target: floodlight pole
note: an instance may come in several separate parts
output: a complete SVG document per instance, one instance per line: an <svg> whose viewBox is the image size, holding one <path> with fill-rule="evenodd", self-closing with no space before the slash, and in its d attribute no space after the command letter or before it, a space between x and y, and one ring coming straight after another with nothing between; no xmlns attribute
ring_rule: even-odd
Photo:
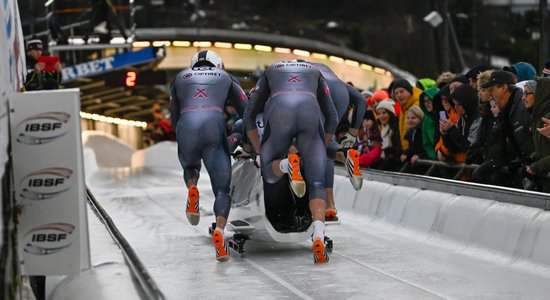
<svg viewBox="0 0 550 300"><path fill-rule="evenodd" d="M451 18L449 13L446 14L447 25L451 34L451 35L456 53L459 60L460 65L461 69L460 72L464 71L466 67L464 59L459 45Z"/></svg>
<svg viewBox="0 0 550 300"><path fill-rule="evenodd" d="M545 61L549 58L549 40L548 33L549 35L548 26L548 11L547 0L539 0L540 24L540 40L539 67L544 68Z"/></svg>
<svg viewBox="0 0 550 300"><path fill-rule="evenodd" d="M444 23L443 30L442 47L441 45L442 55L442 63L443 71L450 71L449 42L449 28L447 24L445 23L448 23L447 17L448 13L448 2L447 0L443 0L442 2L442 6L443 18L445 18L446 19Z"/></svg>

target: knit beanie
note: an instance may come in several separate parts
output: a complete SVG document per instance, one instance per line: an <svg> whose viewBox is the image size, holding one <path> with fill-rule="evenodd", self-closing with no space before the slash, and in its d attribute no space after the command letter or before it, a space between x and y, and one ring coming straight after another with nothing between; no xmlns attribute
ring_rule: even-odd
<svg viewBox="0 0 550 300"><path fill-rule="evenodd" d="M537 82L538 81L533 80L530 80L526 81L524 86L528 86L530 90L534 93L536 92Z"/></svg>
<svg viewBox="0 0 550 300"><path fill-rule="evenodd" d="M371 97L372 101L380 101L385 99L390 98L390 97L387 91L383 90L376 90Z"/></svg>
<svg viewBox="0 0 550 300"><path fill-rule="evenodd" d="M43 47L41 39L35 38L30 40L29 41L27 44L27 51L34 50L42 50Z"/></svg>
<svg viewBox="0 0 550 300"><path fill-rule="evenodd" d="M519 62L512 65L512 68L515 72L518 78L518 81L530 80L536 78L536 71L534 67L530 64L526 62Z"/></svg>
<svg viewBox="0 0 550 300"><path fill-rule="evenodd" d="M385 109L390 112L395 116L396 115L395 110L395 102L391 99L388 98L380 102L376 108L377 111L382 108Z"/></svg>
<svg viewBox="0 0 550 300"><path fill-rule="evenodd" d="M403 88L409 92L411 94L413 94L413 88L411 84L405 79L395 79L392 86L392 90L394 90L398 88Z"/></svg>

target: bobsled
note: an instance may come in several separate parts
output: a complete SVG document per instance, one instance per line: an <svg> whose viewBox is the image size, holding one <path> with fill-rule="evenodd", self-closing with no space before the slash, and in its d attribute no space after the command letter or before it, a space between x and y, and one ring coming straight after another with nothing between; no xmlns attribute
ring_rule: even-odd
<svg viewBox="0 0 550 300"><path fill-rule="evenodd" d="M229 247L240 254L244 253L244 245L247 240L262 242L293 243L301 242L310 238L312 219L308 203L308 193L300 198L294 195L290 189L288 179L284 176L277 182L272 184L265 181L261 175L260 169L256 167L251 159L239 158L232 164L232 176L230 194L232 201L232 207L228 219L226 230L232 232L233 236L227 239ZM325 243L330 252L333 245L331 238L325 237ZM209 230L211 234L215 227L215 222Z"/></svg>

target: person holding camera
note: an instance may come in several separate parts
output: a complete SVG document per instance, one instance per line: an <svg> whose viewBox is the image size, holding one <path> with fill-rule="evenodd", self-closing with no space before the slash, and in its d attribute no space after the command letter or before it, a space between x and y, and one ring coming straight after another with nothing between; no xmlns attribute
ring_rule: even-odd
<svg viewBox="0 0 550 300"><path fill-rule="evenodd" d="M57 57L53 56L42 56L43 45L41 39L34 38L28 41L27 46L26 59L27 73L25 82L21 91L47 90L58 89L61 81L61 71L62 67Z"/></svg>

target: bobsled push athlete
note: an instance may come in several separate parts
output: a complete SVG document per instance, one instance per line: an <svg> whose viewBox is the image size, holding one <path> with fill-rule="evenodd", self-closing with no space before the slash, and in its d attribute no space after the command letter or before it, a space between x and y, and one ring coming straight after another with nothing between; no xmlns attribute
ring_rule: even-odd
<svg viewBox="0 0 550 300"><path fill-rule="evenodd" d="M244 107L247 99L246 95L236 80L228 73L224 69L223 61L218 54L210 50L205 50L197 53L192 57L190 67L177 74L171 86L170 99L170 104L173 126L175 128L178 147L178 157L184 172L183 176L188 190L188 196L186 208L186 215L189 222L193 225L197 225L200 219L199 206L199 192L196 186L198 182L202 159L211 179L212 190L215 196L214 211L216 218L216 227L212 235L212 240L215 247L217 260L221 261L229 259L229 254L224 231L231 206L230 190L231 166L227 145L226 128L223 112L226 101L231 101L240 116L243 116Z"/></svg>
<svg viewBox="0 0 550 300"><path fill-rule="evenodd" d="M284 175L288 175L292 191L299 197L304 196L307 188L309 201L308 205L313 222L313 254L315 263L326 263L329 259L324 239L325 231L324 223L326 206L325 180L324 178L326 162L326 143L331 140L337 126L337 114L327 85L320 72L310 64L301 62L288 62L282 61L269 66L252 91L243 119L247 135L256 153L260 153L261 169L264 180L271 184L279 182ZM261 146L256 121L257 115L263 111L264 129ZM299 153L287 153L294 140Z"/></svg>

